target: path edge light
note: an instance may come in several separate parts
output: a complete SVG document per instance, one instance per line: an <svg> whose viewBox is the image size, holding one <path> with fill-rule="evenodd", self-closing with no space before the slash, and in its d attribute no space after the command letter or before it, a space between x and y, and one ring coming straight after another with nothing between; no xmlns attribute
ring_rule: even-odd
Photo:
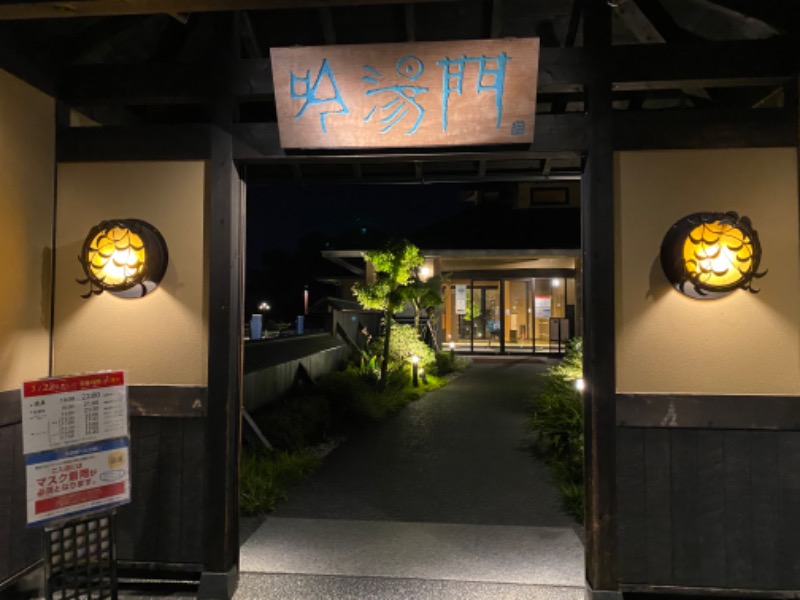
<svg viewBox="0 0 800 600"><path fill-rule="evenodd" d="M679 292L689 297L704 300L721 298L740 288L757 294L760 290L753 288L753 280L764 276L768 271L759 272L762 250L758 235L749 218L732 212L699 212L688 215L675 222L663 238L660 254L661 266L671 285ZM716 271L700 265L701 261L686 258L686 248L698 248L711 264L722 254L726 259L732 254L736 261L727 260L725 270ZM739 276L729 281L722 278L734 269ZM699 238L696 233L699 228L701 232ZM728 242L719 243L726 237Z"/></svg>
<svg viewBox="0 0 800 600"><path fill-rule="evenodd" d="M139 219L128 218L105 220L91 228L86 237L78 258L86 277L76 281L83 285L89 285L89 290L80 297L88 298L106 291L116 296L124 298L140 298L153 291L162 280L168 266L168 250L163 236L152 224ZM108 267L118 272L111 274L107 272Z"/></svg>

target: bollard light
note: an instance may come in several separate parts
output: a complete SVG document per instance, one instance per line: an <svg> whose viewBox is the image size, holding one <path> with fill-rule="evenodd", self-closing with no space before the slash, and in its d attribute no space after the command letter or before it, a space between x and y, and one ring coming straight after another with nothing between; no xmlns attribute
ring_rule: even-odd
<svg viewBox="0 0 800 600"><path fill-rule="evenodd" d="M575 380L575 388L579 391L584 391L585 387L585 382L583 378L579 378Z"/></svg>
<svg viewBox="0 0 800 600"><path fill-rule="evenodd" d="M419 374L418 376L419 368L419 358L416 354L411 357L412 367L412 385L417 388L419 384Z"/></svg>

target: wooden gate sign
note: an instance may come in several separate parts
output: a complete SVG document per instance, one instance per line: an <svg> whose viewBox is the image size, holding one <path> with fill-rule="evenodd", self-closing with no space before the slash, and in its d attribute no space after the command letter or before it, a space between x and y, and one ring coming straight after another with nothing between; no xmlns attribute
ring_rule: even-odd
<svg viewBox="0 0 800 600"><path fill-rule="evenodd" d="M285 148L382 148L529 143L533 142L539 52L539 38L415 43L279 48L270 49L281 146Z"/></svg>

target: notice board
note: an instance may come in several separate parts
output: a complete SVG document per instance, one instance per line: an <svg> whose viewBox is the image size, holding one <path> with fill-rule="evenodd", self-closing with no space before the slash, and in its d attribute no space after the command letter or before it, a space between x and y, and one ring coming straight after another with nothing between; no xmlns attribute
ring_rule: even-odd
<svg viewBox="0 0 800 600"><path fill-rule="evenodd" d="M539 53L539 38L503 39L387 44L278 48L270 49L281 146L285 148L343 148L428 147L458 145L529 143L533 140Z"/></svg>

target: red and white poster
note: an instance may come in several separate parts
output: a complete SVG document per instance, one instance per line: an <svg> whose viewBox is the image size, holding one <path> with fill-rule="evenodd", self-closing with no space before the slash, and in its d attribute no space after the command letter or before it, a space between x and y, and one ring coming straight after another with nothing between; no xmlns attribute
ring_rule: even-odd
<svg viewBox="0 0 800 600"><path fill-rule="evenodd" d="M23 383L21 400L23 445L26 466L27 520L30 527L54 521L64 520L83 513L105 509L130 502L130 475L127 391L124 371L105 371L73 376L48 378Z"/></svg>
<svg viewBox="0 0 800 600"><path fill-rule="evenodd" d="M124 371L109 371L90 374L43 379L24 383L22 389L22 422L24 455L103 440L128 436L127 391Z"/></svg>
<svg viewBox="0 0 800 600"><path fill-rule="evenodd" d="M26 455L27 504L27 519L29 525L40 525L49 521L65 519L84 512L128 503L130 499L128 439L120 438L74 448Z"/></svg>

